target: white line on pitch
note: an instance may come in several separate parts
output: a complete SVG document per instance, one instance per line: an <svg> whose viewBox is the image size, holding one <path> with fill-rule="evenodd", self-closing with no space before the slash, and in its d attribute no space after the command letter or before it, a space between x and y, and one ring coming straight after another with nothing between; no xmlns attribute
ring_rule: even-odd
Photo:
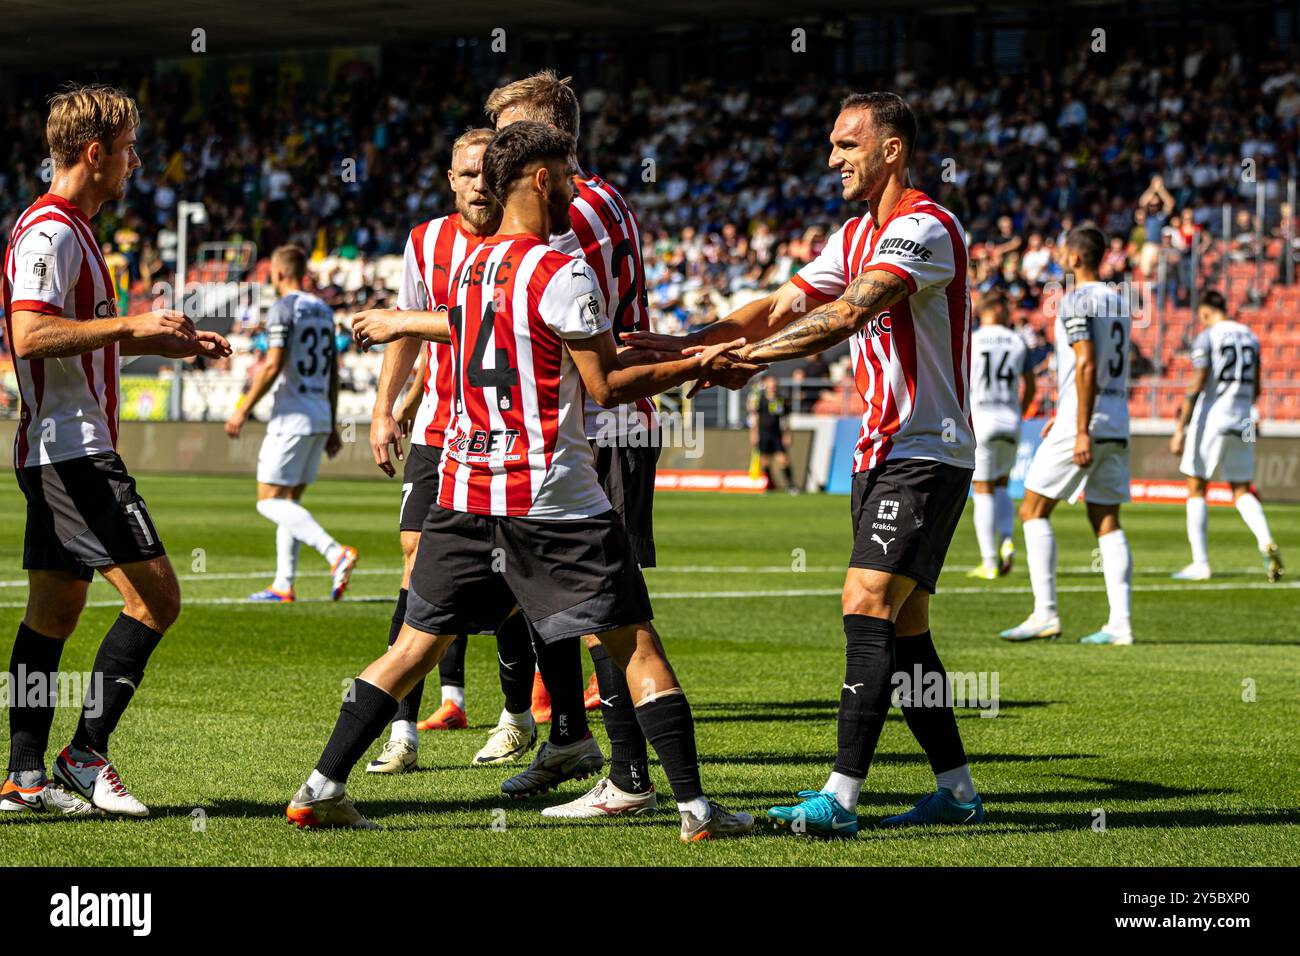
<svg viewBox="0 0 1300 956"><path fill-rule="evenodd" d="M744 599L783 597L830 597L842 594L839 588L735 590L651 593L652 600ZM1264 582L1220 583L1193 582L1178 584L1134 585L1134 592L1171 592L1249 590L1288 590L1300 588L1300 581L1271 583ZM1030 587L1010 587L990 588L975 586L940 588L939 595L971 595L1032 594ZM198 606L250 604L246 598L223 597L183 599L183 605ZM1061 593L1105 593L1105 586L1066 585L1056 588ZM345 597L343 603L392 603L392 595ZM119 607L121 601L89 601L87 607ZM298 598L297 603L335 603L325 597ZM21 602L0 603L0 608L13 609L25 607Z"/></svg>
<svg viewBox="0 0 1300 956"><path fill-rule="evenodd" d="M659 574L751 574L844 573L845 565L807 567L797 572L788 565L748 566L704 565L700 566L662 566L645 570L652 576ZM185 573L177 576L181 582L270 579L274 577L274 569L261 571ZM403 569L399 567L358 567L352 572L352 576L399 576ZM332 575L328 569L298 571L298 578L328 578ZM1101 573L1088 566L1058 568L1060 574L1082 574ZM27 579L0 580L0 588L27 587ZM1163 575L1177 569L1156 569L1146 570L1147 575ZM1239 568L1220 573L1255 573L1255 568ZM104 584L104 579L97 577L93 583Z"/></svg>

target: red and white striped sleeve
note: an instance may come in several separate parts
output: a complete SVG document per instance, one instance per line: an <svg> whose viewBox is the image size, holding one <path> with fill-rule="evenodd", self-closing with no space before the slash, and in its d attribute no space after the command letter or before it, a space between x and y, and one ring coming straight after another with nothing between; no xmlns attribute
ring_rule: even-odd
<svg viewBox="0 0 1300 956"><path fill-rule="evenodd" d="M540 303L540 314L548 326L561 338L574 339L590 338L610 331L612 323L604 308L597 287L595 273L583 259L572 259L568 264L556 270L543 291Z"/></svg>
<svg viewBox="0 0 1300 956"><path fill-rule="evenodd" d="M901 214L887 223L885 228L876 240L872 256L863 266L861 271L883 270L895 275L907 284L909 296L926 287L950 283L955 275L956 260L952 237L942 221L929 213Z"/></svg>
<svg viewBox="0 0 1300 956"><path fill-rule="evenodd" d="M84 252L73 225L65 220L52 217L38 219L25 227L17 238L12 253L12 287L10 308L12 312L27 311L53 315L64 315L65 298L76 286L81 270Z"/></svg>
<svg viewBox="0 0 1300 956"><path fill-rule="evenodd" d="M422 311L428 308L429 297L423 274L421 256L422 250L418 244L423 238L423 228L418 227L409 234L406 244L396 306L402 310L411 310Z"/></svg>

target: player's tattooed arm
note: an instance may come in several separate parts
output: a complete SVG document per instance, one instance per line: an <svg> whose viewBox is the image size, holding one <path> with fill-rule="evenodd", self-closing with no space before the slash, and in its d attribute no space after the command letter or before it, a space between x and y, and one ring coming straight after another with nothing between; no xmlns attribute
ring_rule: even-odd
<svg viewBox="0 0 1300 956"><path fill-rule="evenodd" d="M739 388L764 366L739 360L734 351L743 345L743 339L711 346L697 346L687 349L682 358L645 364L625 365L620 358L612 334L565 339L565 344L592 399L604 409L655 395L679 385L705 377L727 388Z"/></svg>
<svg viewBox="0 0 1300 956"><path fill-rule="evenodd" d="M677 335L638 331L624 332L623 341L626 345L641 349L678 352L692 346L708 346L725 343L740 338L753 342L761 340L780 330L805 310L806 294L792 281L788 281L772 293L741 306L721 319L693 332Z"/></svg>
<svg viewBox="0 0 1300 956"><path fill-rule="evenodd" d="M881 270L868 270L853 280L839 299L825 304L790 322L778 332L741 350L740 356L749 361L766 363L816 354L845 340L863 327L873 317L909 295L905 281L894 273Z"/></svg>

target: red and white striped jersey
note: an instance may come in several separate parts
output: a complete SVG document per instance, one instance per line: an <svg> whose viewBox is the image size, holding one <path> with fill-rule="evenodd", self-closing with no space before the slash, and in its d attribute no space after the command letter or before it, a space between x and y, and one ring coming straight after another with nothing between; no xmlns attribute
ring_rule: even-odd
<svg viewBox="0 0 1300 956"><path fill-rule="evenodd" d="M15 312L26 311L84 321L117 316L116 291L87 216L71 202L47 193L20 215L15 224L5 256L2 292L7 341L13 342L12 316ZM20 419L15 442L15 467L29 467L115 450L118 427L119 385L119 355L116 343L97 350L65 358L25 359L12 357L21 399Z"/></svg>
<svg viewBox="0 0 1300 956"><path fill-rule="evenodd" d="M426 311L448 304L450 280L467 254L478 246L482 239L465 228L459 212L422 223L411 231L405 249L402 276L397 301L398 309ZM424 351L426 360L422 383L423 396L413 422L411 443L442 447L450 413L448 397L452 392L453 373L450 347L442 343L426 342Z"/></svg>
<svg viewBox="0 0 1300 956"><path fill-rule="evenodd" d="M793 277L797 286L818 303L841 297L850 282L868 270L885 270L906 281L909 295L868 322L850 341L854 380L865 405L854 461L854 472L868 470L891 457L932 459L964 468L974 468L974 442L969 403L970 308L965 233L953 214L916 189L907 189L888 218L878 226L867 216L852 218L830 237L821 253Z"/></svg>
<svg viewBox="0 0 1300 956"><path fill-rule="evenodd" d="M498 235L484 240L464 261L452 284L449 316L454 357L453 412L440 465L439 503L446 508L474 513L560 520L595 516L611 509L597 479L592 451L585 435L581 376L563 341L607 334L611 324L601 305L595 277L586 262L558 252L533 235Z"/></svg>
<svg viewBox="0 0 1300 956"><path fill-rule="evenodd" d="M550 239L550 246L576 258L583 258L595 273L598 289L618 342L629 331L652 331L643 266L640 235L635 216L623 197L612 185L595 175L574 176L575 196L570 209L571 231ZM647 427L657 424L656 408L649 397L615 409L601 409L588 397L586 401L587 438L619 437L640 421Z"/></svg>

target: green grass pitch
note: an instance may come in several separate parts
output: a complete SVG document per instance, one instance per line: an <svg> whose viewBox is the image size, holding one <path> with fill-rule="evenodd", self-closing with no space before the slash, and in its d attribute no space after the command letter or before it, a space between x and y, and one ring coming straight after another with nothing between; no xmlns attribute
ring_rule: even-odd
<svg viewBox="0 0 1300 956"><path fill-rule="evenodd" d="M747 840L683 847L675 812L639 821L550 821L538 812L558 795L515 803L498 792L509 769L468 766L501 707L491 638L472 638L467 664L469 731L422 735L420 771L392 779L354 773L350 789L364 813L387 827L383 833L300 833L283 821L284 804L311 768L333 724L344 683L384 647L400 563L395 523L400 488L395 481L323 482L305 498L323 525L362 556L346 602L330 604L324 564L304 548L296 606L249 606L240 599L270 582L274 531L253 509L253 480L147 476L139 482L181 577L186 609L155 655L139 694L113 741L123 778L154 812L148 821L68 821L23 815L0 822L0 863L53 865L560 865L593 864L748 865L1291 865L1300 855L1297 771L1300 764L1300 635L1296 582L1265 584L1252 539L1232 509L1211 509L1211 554L1219 572L1209 584L1180 585L1167 577L1187 559L1182 509L1169 506L1132 507L1124 515L1135 563L1135 647L1082 647L1071 640L1105 623L1105 594L1082 507L1057 510L1065 640L1008 646L994 634L1026 616L1031 604L1023 563L1007 579L988 585L961 576L976 558L969 513L957 535L932 613L934 637L949 671L997 674L998 716L960 709L959 722L989 817L986 826L902 832L864 830L857 840L835 843L764 833ZM705 786L722 803L755 813L823 783L832 761L843 643L838 594L850 545L847 498L662 494L655 509L661 568L648 572L659 627L694 708ZM927 765L896 710L885 728L859 811L866 822L909 805L934 785ZM22 497L11 480L0 495L0 631L12 635L26 594L21 566ZM66 670L89 670L99 638L116 614L111 587L96 581L82 623L63 658ZM1300 561L1300 507L1267 509L1284 554ZM68 706L57 713L52 748L71 736L77 712ZM571 783L558 796L576 797L587 784ZM651 767L665 797L663 772Z"/></svg>

